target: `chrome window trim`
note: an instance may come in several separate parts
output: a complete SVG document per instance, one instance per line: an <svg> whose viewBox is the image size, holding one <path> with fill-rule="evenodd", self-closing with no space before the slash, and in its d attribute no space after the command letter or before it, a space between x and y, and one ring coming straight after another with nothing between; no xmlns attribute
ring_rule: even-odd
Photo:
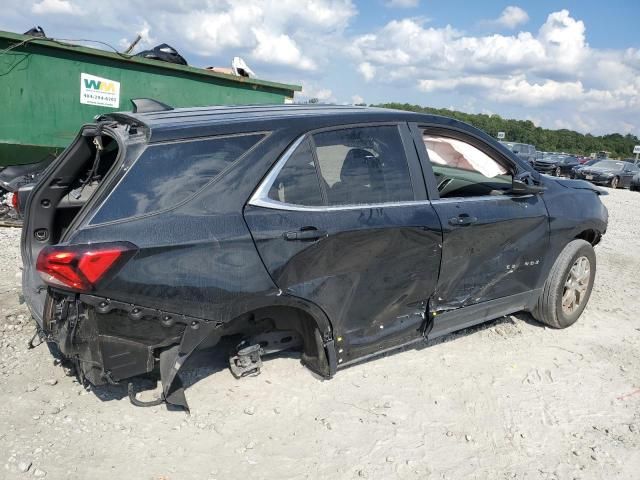
<svg viewBox="0 0 640 480"><path fill-rule="evenodd" d="M496 201L509 200L529 198L534 196L534 194L518 195L517 196L506 194L500 195L483 195L463 197L448 197L431 200L432 205L433 204L456 203L461 202L463 203L475 201Z"/></svg>
<svg viewBox="0 0 640 480"><path fill-rule="evenodd" d="M323 206L325 205L311 206L291 204L271 199L268 195L270 190L278 175L289 159L302 142L306 139L307 133L296 139L285 152L276 162L274 166L263 180L250 198L247 204L252 206L289 211L298 211L321 212L359 209L368 208L385 208L406 206L425 205L429 204L429 200L420 200L389 202L369 204L335 205Z"/></svg>
<svg viewBox="0 0 640 480"><path fill-rule="evenodd" d="M322 206L305 206L285 203L273 200L269 198L252 198L248 203L253 206L289 211L325 212L333 211L384 208L389 208L406 206L427 205L431 202L427 200L421 200L367 204L340 205Z"/></svg>

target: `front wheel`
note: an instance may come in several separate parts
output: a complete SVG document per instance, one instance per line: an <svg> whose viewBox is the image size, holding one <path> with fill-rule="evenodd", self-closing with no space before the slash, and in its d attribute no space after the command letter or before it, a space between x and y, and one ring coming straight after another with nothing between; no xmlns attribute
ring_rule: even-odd
<svg viewBox="0 0 640 480"><path fill-rule="evenodd" d="M557 258L544 285L543 290L536 307L532 314L536 320L553 328L565 328L575 323L582 313L589 299L593 286L596 270L596 261L595 252L591 244L583 240L574 240L567 245Z"/></svg>
<svg viewBox="0 0 640 480"><path fill-rule="evenodd" d="M616 189L619 187L619 177L615 176L611 181L611 188Z"/></svg>
<svg viewBox="0 0 640 480"><path fill-rule="evenodd" d="M559 167L557 167L555 171L555 176L560 177L561 175L561 168Z"/></svg>

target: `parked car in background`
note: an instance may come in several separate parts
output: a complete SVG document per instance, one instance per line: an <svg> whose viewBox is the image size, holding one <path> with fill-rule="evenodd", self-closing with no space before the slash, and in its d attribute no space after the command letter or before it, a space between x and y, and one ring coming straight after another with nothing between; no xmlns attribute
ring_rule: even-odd
<svg viewBox="0 0 640 480"><path fill-rule="evenodd" d="M560 177L561 176L570 176L574 167L578 166L579 162L575 156L558 154L559 155L549 155L541 159L537 159L534 164L534 169L542 173L549 174Z"/></svg>
<svg viewBox="0 0 640 480"><path fill-rule="evenodd" d="M95 124L87 125L34 187L27 203L22 237L23 293L43 338L74 363L80 379L97 385L125 381L140 375L159 374L163 391L158 401L187 408L179 372L194 350L208 345L229 353L230 371L238 377L259 373L262 355L295 348L306 366L328 379L341 368L397 347L429 340L504 315L524 310L552 328L565 328L577 321L588 302L597 269L594 247L606 231L608 215L597 188L586 182L544 176L481 130L449 118L384 109L332 106L268 105L165 110L142 113L119 112L98 117ZM129 382L132 402L141 404Z"/></svg>
<svg viewBox="0 0 640 480"><path fill-rule="evenodd" d="M537 153L536 149L533 145L521 143L511 142L500 142L505 146L523 160L528 162L531 165L533 165L537 157Z"/></svg>
<svg viewBox="0 0 640 480"><path fill-rule="evenodd" d="M583 165L593 160L594 159L588 156L579 156L577 157L579 164Z"/></svg>
<svg viewBox="0 0 640 480"><path fill-rule="evenodd" d="M640 191L640 172L633 177L630 183L630 187L629 187L631 191Z"/></svg>
<svg viewBox="0 0 640 480"><path fill-rule="evenodd" d="M51 156L37 163L8 166L0 170L0 222L19 222L19 201L20 197L18 191L23 186L36 183L42 174L55 157Z"/></svg>
<svg viewBox="0 0 640 480"><path fill-rule="evenodd" d="M573 167L570 173L570 178L575 179L576 177L576 173L581 169L585 167L587 167L594 164L601 160L595 159L591 159L591 157L588 161L583 164L578 165Z"/></svg>
<svg viewBox="0 0 640 480"><path fill-rule="evenodd" d="M592 165L584 166L574 171L574 175L576 179L583 179L599 185L606 185L612 188L625 188L630 186L631 180L640 170L637 165L623 161L607 160L596 160Z"/></svg>

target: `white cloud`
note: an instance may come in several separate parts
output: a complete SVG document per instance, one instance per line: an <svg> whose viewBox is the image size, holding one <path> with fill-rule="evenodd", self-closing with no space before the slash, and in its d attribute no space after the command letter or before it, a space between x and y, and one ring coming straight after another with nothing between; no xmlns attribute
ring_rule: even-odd
<svg viewBox="0 0 640 480"><path fill-rule="evenodd" d="M500 78L482 76L467 76L456 79L428 80L421 80L418 87L425 92L458 90L466 88L486 90L486 95L496 102L517 103L527 106L537 106L552 102L571 100L585 94L582 82L559 82L551 80L546 80L539 83L529 83L524 75L519 75Z"/></svg>
<svg viewBox="0 0 640 480"><path fill-rule="evenodd" d="M314 62L308 58L304 57L296 43L286 34L274 35L267 31L255 29L254 33L257 43L256 47L252 50L252 56L264 62L269 62L274 64L285 65L303 70L315 70L316 66Z"/></svg>
<svg viewBox="0 0 640 480"><path fill-rule="evenodd" d="M365 99L361 96L356 94L351 97L351 104L361 104L365 103L364 100Z"/></svg>
<svg viewBox="0 0 640 480"><path fill-rule="evenodd" d="M150 35L151 28L147 21L143 21L143 23L139 30L135 33L141 37L135 48L133 49L132 53L136 53L138 51L147 47L151 47L156 45L158 41ZM119 44L124 51L126 49L130 46L134 39L134 37L130 38L124 38L120 39Z"/></svg>
<svg viewBox="0 0 640 480"><path fill-rule="evenodd" d="M363 62L358 66L358 70L362 75L365 79L367 81L371 80L375 77L376 69L371 63L367 62Z"/></svg>
<svg viewBox="0 0 640 480"><path fill-rule="evenodd" d="M509 29L513 29L520 25L527 23L529 19L527 12L521 8L517 6L507 6L502 12L499 18L495 20L495 24Z"/></svg>
<svg viewBox="0 0 640 480"><path fill-rule="evenodd" d="M67 0L42 0L38 3L33 4L31 11L36 14L40 15L51 14L66 14L77 15L81 12L76 8Z"/></svg>
<svg viewBox="0 0 640 480"><path fill-rule="evenodd" d="M404 8L413 8L418 6L419 4L419 0L389 0L384 4L388 7L395 8L393 7Z"/></svg>
<svg viewBox="0 0 640 480"><path fill-rule="evenodd" d="M304 102L313 99L317 99L321 103L335 103L337 102L336 98L331 89L326 88L318 86L312 83L308 83L303 81L299 82L302 86L302 91L296 94L296 101L300 102Z"/></svg>
<svg viewBox="0 0 640 480"><path fill-rule="evenodd" d="M563 10L549 14L547 20L540 29L538 35L538 40L545 50L546 56L554 62L558 68L571 69L577 67L584 58L589 54L585 36L585 26L583 22L572 18L568 10Z"/></svg>

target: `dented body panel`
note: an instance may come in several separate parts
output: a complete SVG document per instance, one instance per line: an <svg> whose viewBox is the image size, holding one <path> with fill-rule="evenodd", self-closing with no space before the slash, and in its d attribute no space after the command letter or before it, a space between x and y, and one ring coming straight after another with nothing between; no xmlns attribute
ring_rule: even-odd
<svg viewBox="0 0 640 480"><path fill-rule="evenodd" d="M224 338L250 338L263 332L292 331L302 340L302 363L323 377L330 377L341 367L407 343L435 337L503 314L532 309L557 254L574 238L587 238L595 244L606 231L607 214L594 189L577 182L545 178L485 134L463 123L437 116L355 107L280 106L190 109L140 114L117 113L100 119L119 144L118 156L91 198L72 215L52 214L51 204L72 188L74 173L83 170L79 157L89 166L96 149L86 139L97 126L88 126L34 189L27 204L22 244L24 268L23 291L45 340L57 344L65 357L76 363L79 373L93 384L126 381L133 376L159 374L163 385L162 401L188 408L178 373L195 349L216 345ZM364 125L395 125L401 137L413 191L411 200L384 204L304 209L272 206L253 201L268 176L285 158L286 151L314 132ZM97 213L113 204L109 197L152 146L189 144L213 137L260 134L260 140L194 193L168 207L101 222ZM466 136L494 151L516 175L529 174L545 193L441 199L419 131L424 125ZM135 256L97 283L93 291L79 291L45 283L35 269L37 256L46 245L95 245L126 241L136 246ZM311 229L319 234L304 237Z"/></svg>
<svg viewBox="0 0 640 480"><path fill-rule="evenodd" d="M434 208L442 220L443 230L443 258L440 276L432 307L433 311L445 311L522 293L538 288L544 279L543 273L544 257L549 245L549 225L547 211L544 200L539 196L515 197L495 197L489 196L481 199L450 199L433 201ZM455 219L464 214L477 219L473 224L462 226L454 225L451 219Z"/></svg>
<svg viewBox="0 0 640 480"><path fill-rule="evenodd" d="M332 321L334 336L342 337L340 363L349 361L389 346L409 341L421 336L427 304L435 289L441 256L441 235L439 221L431 205L426 202L420 205L379 208L363 208L325 212L284 212L248 206L245 215L258 249L274 281L285 293L310 299L326 312ZM326 237L316 242L293 242L283 239L281 232L296 230L301 224L314 226L327 231Z"/></svg>

